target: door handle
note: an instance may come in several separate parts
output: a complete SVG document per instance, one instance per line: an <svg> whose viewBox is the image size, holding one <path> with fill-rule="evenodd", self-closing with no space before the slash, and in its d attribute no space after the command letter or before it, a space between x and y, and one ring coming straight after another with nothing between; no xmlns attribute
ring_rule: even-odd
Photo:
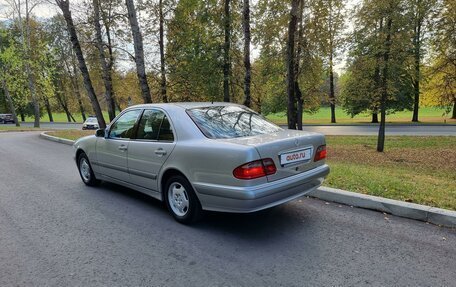
<svg viewBox="0 0 456 287"><path fill-rule="evenodd" d="M125 145L122 145L117 148L122 151L125 151L129 148Z"/></svg>
<svg viewBox="0 0 456 287"><path fill-rule="evenodd" d="M163 156L167 154L167 152L161 148L158 149L154 151L155 153L156 154L160 156Z"/></svg>

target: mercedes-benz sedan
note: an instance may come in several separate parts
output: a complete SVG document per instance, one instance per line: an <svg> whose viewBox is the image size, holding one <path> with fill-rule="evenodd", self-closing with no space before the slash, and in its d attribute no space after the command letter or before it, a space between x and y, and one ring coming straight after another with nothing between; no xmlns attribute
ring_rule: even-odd
<svg viewBox="0 0 456 287"><path fill-rule="evenodd" d="M283 129L266 120L260 115L244 106L226 103L171 103L167 104L148 104L129 107L116 117L105 130L98 129L95 136L85 137L76 141L74 145L76 162L83 182L88 185L96 185L101 180L112 182L140 191L165 202L170 212L178 222L191 223L198 219L204 210L242 213L253 212L281 204L301 196L319 187L329 172L329 167L325 164L326 152L325 138L321 134L302 131Z"/></svg>

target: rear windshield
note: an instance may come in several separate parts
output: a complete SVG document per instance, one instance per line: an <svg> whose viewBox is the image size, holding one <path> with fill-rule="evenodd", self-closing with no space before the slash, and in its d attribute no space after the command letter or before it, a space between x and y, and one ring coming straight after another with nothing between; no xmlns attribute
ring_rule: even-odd
<svg viewBox="0 0 456 287"><path fill-rule="evenodd" d="M252 136L260 134L265 134L277 132L283 130L275 124L269 122L260 115L250 109L240 106L215 106L213 107L202 107L190 109L186 111L206 137L214 139L229 138Z"/></svg>

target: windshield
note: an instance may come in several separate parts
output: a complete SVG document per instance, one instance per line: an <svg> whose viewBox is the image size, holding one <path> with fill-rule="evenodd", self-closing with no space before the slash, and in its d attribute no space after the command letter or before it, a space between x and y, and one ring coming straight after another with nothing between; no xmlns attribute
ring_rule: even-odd
<svg viewBox="0 0 456 287"><path fill-rule="evenodd" d="M86 121L86 123L98 123L98 122L96 118L88 118Z"/></svg>
<svg viewBox="0 0 456 287"><path fill-rule="evenodd" d="M214 139L244 137L277 132L283 130L274 124L269 122L260 115L253 111L245 107L232 105L234 106L223 106L207 107L193 108L186 111L206 137Z"/></svg>

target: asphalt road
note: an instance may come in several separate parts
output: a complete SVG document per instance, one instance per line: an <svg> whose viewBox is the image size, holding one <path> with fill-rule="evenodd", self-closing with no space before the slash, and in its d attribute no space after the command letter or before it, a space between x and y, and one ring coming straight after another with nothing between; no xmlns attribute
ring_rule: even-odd
<svg viewBox="0 0 456 287"><path fill-rule="evenodd" d="M456 136L456 125L398 125L387 125L386 130L386 135L404 135L427 136ZM322 133L326 135L378 135L378 125L368 125L305 125L303 130ZM83 124L68 123L41 123L41 128L48 129L81 129ZM33 123L27 123L21 123L22 126L33 127Z"/></svg>
<svg viewBox="0 0 456 287"><path fill-rule="evenodd" d="M211 213L199 224L190 227L176 223L159 202L136 192L111 184L104 184L96 188L86 187L80 179L72 158L72 147L40 139L37 133L0 133L0 260L0 286L261 286L456 286L456 230L441 227L371 211L305 198L259 213L244 215Z"/></svg>

